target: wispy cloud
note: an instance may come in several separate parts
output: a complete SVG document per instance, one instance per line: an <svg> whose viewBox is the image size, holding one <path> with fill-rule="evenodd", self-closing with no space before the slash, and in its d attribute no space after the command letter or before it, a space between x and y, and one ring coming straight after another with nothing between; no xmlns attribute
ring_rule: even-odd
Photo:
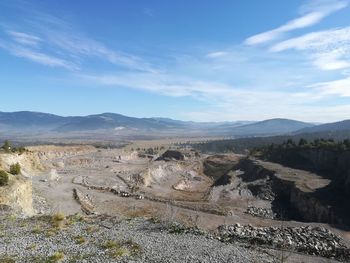
<svg viewBox="0 0 350 263"><path fill-rule="evenodd" d="M315 66L323 70L333 70L342 69L350 67L350 27L345 27L347 28L334 29L306 34L300 37L289 39L273 45L270 50L274 52L279 52L291 49L308 52L307 54L313 62Z"/></svg>
<svg viewBox="0 0 350 263"><path fill-rule="evenodd" d="M11 31L7 31L7 32L13 39L15 41L20 44L32 46L37 46L38 44L41 40L42 39L38 37L33 35L21 32Z"/></svg>
<svg viewBox="0 0 350 263"><path fill-rule="evenodd" d="M212 52L207 54L206 57L209 58L215 58L226 57L224 56L228 55L228 53L223 51L218 51L216 52Z"/></svg>
<svg viewBox="0 0 350 263"><path fill-rule="evenodd" d="M3 41L0 41L0 48L4 49L11 53L14 56L27 59L33 62L52 67L59 67L74 71L79 69L79 67L75 64L67 60L51 55L46 54L20 45L4 43Z"/></svg>
<svg viewBox="0 0 350 263"><path fill-rule="evenodd" d="M350 97L350 77L326 82L316 83L308 87L316 89L319 93L321 93L325 95L335 95L343 97Z"/></svg>
<svg viewBox="0 0 350 263"><path fill-rule="evenodd" d="M117 52L108 48L103 44L99 42L81 35L82 34L77 33L69 32L70 33L53 31L49 30L45 30L44 34L45 34L48 41L51 45L58 47L63 50L71 57L95 57L126 68L134 70L147 71L151 72L155 70L150 64L146 62L138 56L128 54L121 52Z"/></svg>
<svg viewBox="0 0 350 263"><path fill-rule="evenodd" d="M157 71L151 65L138 56L124 52L117 51L107 47L106 45L87 36L75 29L73 25L66 21L47 13L41 12L35 9L25 10L21 9L24 17L9 22L4 26L0 27L9 37L6 41L7 50L11 50L12 54L22 57L41 64L60 66L67 69L77 69L77 67L71 65L81 64L86 58L96 58L102 61L106 61L120 67L130 70L152 72Z"/></svg>
<svg viewBox="0 0 350 263"><path fill-rule="evenodd" d="M14 55L46 66L63 68L70 71L66 80L83 87L99 88L103 91L107 88L122 88L138 90L179 99L185 97L187 103L204 105L202 110L184 110L180 118L202 121L219 121L238 119L256 120L277 117L286 117L309 121L326 121L346 118L350 109L348 105L338 106L330 100L340 98L343 102L349 98L350 73L343 73L344 69L350 68L350 28L337 28L310 33L297 37L280 40L288 32L314 25L330 14L345 7L348 3L344 1L312 1L302 7L298 17L277 28L249 38L245 43L235 44L229 43L216 47L203 45L189 50L174 51L173 57L163 51L152 60L157 62L157 67L148 62L147 58L118 50L112 43L104 43L88 36L69 22L42 12L28 14L24 19L17 19L1 29L4 37L0 43L0 47ZM145 15L153 16L153 10L143 10ZM268 47L256 45L260 43L268 43ZM341 73L330 69L343 69Z"/></svg>
<svg viewBox="0 0 350 263"><path fill-rule="evenodd" d="M20 48L16 48L12 50L11 49L11 53L18 57L22 57L38 63L52 67L62 67L71 70L77 70L78 68L76 65L68 61L52 56L42 53L27 49Z"/></svg>
<svg viewBox="0 0 350 263"><path fill-rule="evenodd" d="M315 2L306 6L302 7L302 11L307 13L280 26L272 30L267 31L250 37L245 40L246 45L253 45L260 44L272 41L280 38L284 33L298 29L309 27L318 23L323 19L334 12L344 8L349 4L345 1L338 1L333 1L313 1Z"/></svg>
<svg viewBox="0 0 350 263"><path fill-rule="evenodd" d="M274 112L274 116L278 111L279 117L287 113L292 109L296 109L302 106L306 101L310 102L310 94L302 93L291 93L287 91L279 90L263 90L241 87L213 81L203 81L187 77L169 74L130 73L119 73L112 74L88 75L79 75L83 80L90 85L97 86L104 86L116 88L128 88L146 91L161 95L176 97L182 97L189 96L208 104L208 110L199 114L193 113L192 117L197 120L204 120L200 116L206 116L211 112L224 112L231 115L229 117L224 114L220 114L212 115L208 120L217 120L221 116L220 120L235 119L239 118L252 119L264 117L271 115L271 107L279 110Z"/></svg>

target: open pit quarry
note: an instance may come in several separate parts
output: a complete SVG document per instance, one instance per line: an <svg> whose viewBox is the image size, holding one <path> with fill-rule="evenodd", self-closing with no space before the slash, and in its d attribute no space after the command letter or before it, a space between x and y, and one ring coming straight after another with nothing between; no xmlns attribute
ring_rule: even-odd
<svg viewBox="0 0 350 263"><path fill-rule="evenodd" d="M0 165L3 170L8 170L11 164L18 162L22 168L21 175L11 176L9 184L0 188L1 217L0 258L13 258L14 262L44 262L45 257L58 251L63 254L62 262L350 262L350 246L349 218L336 207L329 204L318 193L327 187L332 181L310 172L295 169L237 154L205 155L190 149L155 150L152 154L142 150L135 150L129 146L117 149L97 148L90 146L47 146L30 146L23 154L0 154ZM105 241L117 239L126 254L110 255L114 248L100 247ZM60 229L52 228L51 217L59 212L65 215ZM85 242L76 242L77 236L83 237Z"/></svg>

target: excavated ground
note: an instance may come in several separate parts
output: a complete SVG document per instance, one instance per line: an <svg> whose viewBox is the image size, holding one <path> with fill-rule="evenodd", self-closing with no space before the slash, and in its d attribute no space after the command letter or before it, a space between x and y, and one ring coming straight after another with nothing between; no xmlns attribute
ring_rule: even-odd
<svg viewBox="0 0 350 263"><path fill-rule="evenodd" d="M349 245L350 233L324 223L327 211L323 211L323 218L315 218L316 209L308 216L301 208L294 205L299 199L305 207L316 205L318 209L323 209L322 204L309 202L308 198L303 196L329 184L327 180L307 172L283 167L279 165L252 160L245 161L242 155L200 156L189 150L184 151L185 160L164 160L156 161L157 157L139 153L127 147L122 149L98 149L86 146L72 148L44 146L31 148L32 153L36 154L47 171L33 176L33 190L36 196L44 197L46 206L52 211L61 211L68 215L76 213L117 215L125 218L141 216L162 218L168 221L179 221L189 225L194 225L204 229L216 231L220 225L233 225L238 223L244 226L265 227L287 227L292 229L309 226L313 228L322 227L341 237L345 246ZM251 242L249 238L241 238L236 242ZM316 257L307 262L319 262ZM301 252L311 254L307 250ZM44 201L38 206L44 206ZM48 210L42 209L43 214Z"/></svg>

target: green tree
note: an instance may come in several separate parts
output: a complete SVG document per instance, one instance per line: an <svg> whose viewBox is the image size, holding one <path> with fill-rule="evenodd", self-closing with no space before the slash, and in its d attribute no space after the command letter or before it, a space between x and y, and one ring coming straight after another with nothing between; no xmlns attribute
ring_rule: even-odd
<svg viewBox="0 0 350 263"><path fill-rule="evenodd" d="M5 171L1 170L0 171L0 186L3 186L7 184L9 179L8 175Z"/></svg>
<svg viewBox="0 0 350 263"><path fill-rule="evenodd" d="M19 163L15 163L17 164L13 164L10 166L10 170L9 172L14 175L16 175L20 174L21 170L21 167Z"/></svg>
<svg viewBox="0 0 350 263"><path fill-rule="evenodd" d="M302 138L299 140L298 146L299 145L300 146L304 146L308 144L306 143L308 143L306 139Z"/></svg>

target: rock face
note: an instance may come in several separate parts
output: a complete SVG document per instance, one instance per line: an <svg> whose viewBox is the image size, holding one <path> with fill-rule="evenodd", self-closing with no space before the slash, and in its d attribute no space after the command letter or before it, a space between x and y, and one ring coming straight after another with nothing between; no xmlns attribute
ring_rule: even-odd
<svg viewBox="0 0 350 263"><path fill-rule="evenodd" d="M185 157L181 152L174 150L167 150L167 151L163 153L160 157L156 159L156 161L165 160L165 161L176 160L181 161L185 159Z"/></svg>
<svg viewBox="0 0 350 263"><path fill-rule="evenodd" d="M13 212L24 215L29 216L34 214L32 192L32 186L31 177L37 173L44 171L44 167L38 156L35 152L27 151L21 154L17 153L1 153L0 158L0 170L9 171L11 164L19 163L21 167L21 174L16 176L9 174L9 182L7 186L0 187L0 204L9 206Z"/></svg>
<svg viewBox="0 0 350 263"><path fill-rule="evenodd" d="M350 151L337 151L329 149L310 149L306 148L304 149L286 149L280 154L271 157L271 161L277 162L294 168L306 170L321 173L325 175L330 178L333 182L334 186L340 191L344 192L345 194L350 195Z"/></svg>
<svg viewBox="0 0 350 263"><path fill-rule="evenodd" d="M236 157L238 156L220 155L215 155L207 158L203 161L203 170L204 174L213 179L216 185L225 184L229 183L227 182L230 178L226 174L231 170L238 164L239 158Z"/></svg>
<svg viewBox="0 0 350 263"><path fill-rule="evenodd" d="M248 225L242 226L238 224L233 225L224 225L219 227L219 239L226 242L234 242L239 241L257 245L264 245L280 249L287 249L305 253L315 255L331 258L336 258L339 260L346 261L350 260L350 251L340 238L325 228L319 227L314 228L310 226L302 227L255 227Z"/></svg>
<svg viewBox="0 0 350 263"><path fill-rule="evenodd" d="M1 153L0 160L0 165L1 169L8 171L11 164L19 163L21 167L21 172L23 176L29 177L35 174L36 173L44 171L44 167L38 157L36 153L32 152L26 152L21 154L15 153Z"/></svg>
<svg viewBox="0 0 350 263"><path fill-rule="evenodd" d="M243 159L238 166L244 172L241 176L244 182L249 182L248 189L258 198L264 200L268 200L272 202L272 209L277 215L277 217L296 220L300 220L308 222L317 222L334 224L346 226L350 226L350 221L347 215L347 209L343 209L341 204L329 203L329 193L327 188L330 180L323 179L316 175L308 173L307 175L298 175L295 170L290 170L288 174L280 174L271 167L267 167L267 163L251 159ZM307 176L310 178L305 178Z"/></svg>
<svg viewBox="0 0 350 263"><path fill-rule="evenodd" d="M11 208L14 212L28 216L33 215L34 213L32 201L32 184L30 180L18 175L19 176L14 176L10 175L10 183L6 186L0 187L0 204L5 205Z"/></svg>

